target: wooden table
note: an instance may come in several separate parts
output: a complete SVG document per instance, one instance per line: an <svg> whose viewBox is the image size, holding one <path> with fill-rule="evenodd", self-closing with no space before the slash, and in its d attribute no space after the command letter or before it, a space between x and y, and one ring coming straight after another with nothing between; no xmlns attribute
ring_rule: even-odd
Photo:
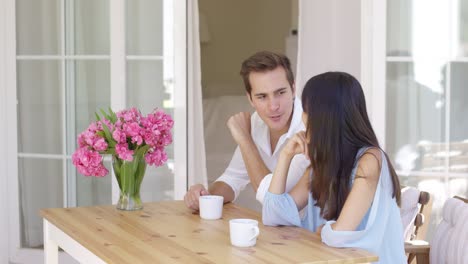
<svg viewBox="0 0 468 264"><path fill-rule="evenodd" d="M186 208L182 201L165 201L165 202L144 203L144 209L139 211L121 211L112 206L103 206L43 209L40 214L44 219L44 235L45 263L58 263L58 246L82 263L247 263L361 263L377 261L378 257L360 249L328 247L322 243L319 236L304 229L293 227L271 227L262 225L260 213L231 204L224 205L222 220L204 220ZM256 246L249 248L238 248L231 245L229 238L229 220L234 218L251 218L259 221L260 234Z"/></svg>

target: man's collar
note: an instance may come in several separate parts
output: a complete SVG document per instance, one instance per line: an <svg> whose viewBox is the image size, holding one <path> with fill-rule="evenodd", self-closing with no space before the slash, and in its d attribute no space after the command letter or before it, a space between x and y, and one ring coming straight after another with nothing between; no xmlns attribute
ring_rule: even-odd
<svg viewBox="0 0 468 264"><path fill-rule="evenodd" d="M298 132L298 131L297 127L300 126L304 127L304 125L302 121L302 116L303 112L302 103L300 99L296 97L295 97L293 110L291 122L287 133L287 138L291 137Z"/></svg>

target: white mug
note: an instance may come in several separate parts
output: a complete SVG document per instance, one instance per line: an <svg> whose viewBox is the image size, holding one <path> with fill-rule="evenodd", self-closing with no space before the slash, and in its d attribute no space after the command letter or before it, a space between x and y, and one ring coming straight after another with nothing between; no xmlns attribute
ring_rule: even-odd
<svg viewBox="0 0 468 264"><path fill-rule="evenodd" d="M199 207L200 217L204 219L211 220L219 219L222 217L222 213L224 197L223 196L211 195L205 195L199 197Z"/></svg>
<svg viewBox="0 0 468 264"><path fill-rule="evenodd" d="M230 227L230 236L231 244L238 247L250 247L255 245L258 236L260 232L258 226L258 221L251 219L232 219L229 221Z"/></svg>

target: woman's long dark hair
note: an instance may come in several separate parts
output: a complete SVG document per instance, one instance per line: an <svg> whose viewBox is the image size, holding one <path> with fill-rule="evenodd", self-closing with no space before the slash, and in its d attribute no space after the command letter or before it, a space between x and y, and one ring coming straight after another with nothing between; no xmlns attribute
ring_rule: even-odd
<svg viewBox="0 0 468 264"><path fill-rule="evenodd" d="M320 207L322 217L328 220L337 219L343 207L351 188L351 176L358 150L363 147L373 147L381 149L368 117L364 95L360 84L352 75L341 72L327 72L311 78L306 84L302 93L302 105L308 116L307 133L310 139L308 147L313 175L310 187L313 197L316 201L316 205ZM399 205L401 192L398 177L386 154L393 185L393 195Z"/></svg>

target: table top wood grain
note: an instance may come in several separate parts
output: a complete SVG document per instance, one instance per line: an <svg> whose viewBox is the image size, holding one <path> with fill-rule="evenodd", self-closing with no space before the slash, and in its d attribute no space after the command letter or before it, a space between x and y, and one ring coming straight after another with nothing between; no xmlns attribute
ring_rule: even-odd
<svg viewBox="0 0 468 264"><path fill-rule="evenodd" d="M204 220L185 207L183 201L164 201L160 202L145 203L142 211L121 211L110 205L102 206L67 208L50 208L41 210L41 216L46 219L107 263L253 263L363 263L377 261L378 257L361 249L345 248L335 248L324 245L319 236L307 230L296 227L276 227L264 226L261 222L261 215L257 212L232 204L226 204L223 209L223 218L218 220ZM249 218L258 220L260 232L256 246L248 248L239 248L231 245L229 237L229 220L235 218Z"/></svg>

